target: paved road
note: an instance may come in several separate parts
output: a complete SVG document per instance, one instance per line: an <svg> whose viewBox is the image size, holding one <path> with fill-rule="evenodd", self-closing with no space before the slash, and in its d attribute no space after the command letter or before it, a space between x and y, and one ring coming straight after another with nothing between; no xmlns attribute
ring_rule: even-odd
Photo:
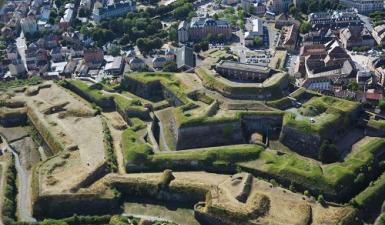
<svg viewBox="0 0 385 225"><path fill-rule="evenodd" d="M27 68L26 60L25 51L27 48L26 41L23 33L22 31L20 35L16 40L16 44L20 57L21 55L21 60L22 60L27 71L28 71Z"/></svg>
<svg viewBox="0 0 385 225"><path fill-rule="evenodd" d="M366 28L370 31L374 30L373 29L373 25L369 22L372 20L368 17L364 15L359 14L360 19L362 20Z"/></svg>
<svg viewBox="0 0 385 225"><path fill-rule="evenodd" d="M18 179L18 211L19 217L21 221L32 222L37 221L30 215L29 205L31 198L30 193L29 182L30 176L26 170L21 166L19 157L15 150L12 148L4 137L0 135L0 136L4 142L5 145L8 150L11 151L14 156L15 160L15 164L17 172Z"/></svg>

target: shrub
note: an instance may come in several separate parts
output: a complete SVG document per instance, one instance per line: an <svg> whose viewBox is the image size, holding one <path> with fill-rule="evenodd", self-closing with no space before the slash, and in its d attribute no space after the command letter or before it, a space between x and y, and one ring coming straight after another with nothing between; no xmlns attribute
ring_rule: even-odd
<svg viewBox="0 0 385 225"><path fill-rule="evenodd" d="M339 155L336 146L328 141L329 140L326 140L322 142L322 143L319 150L319 160L324 163L330 163L334 162L338 160L340 156Z"/></svg>
<svg viewBox="0 0 385 225"><path fill-rule="evenodd" d="M115 173L113 172L117 172L118 167L117 165L117 161L114 150L113 141L110 130L105 120L102 121L104 137L103 141L104 143L106 161L109 171L110 172Z"/></svg>
<svg viewBox="0 0 385 225"><path fill-rule="evenodd" d="M317 199L317 200L323 207L325 204L326 203L324 198L323 195L319 195Z"/></svg>
<svg viewBox="0 0 385 225"><path fill-rule="evenodd" d="M6 167L5 177L5 181L6 181L4 188L4 196L3 203L2 214L4 218L7 218L12 221L16 219L16 197L17 193L16 180L16 170L13 155L7 169Z"/></svg>

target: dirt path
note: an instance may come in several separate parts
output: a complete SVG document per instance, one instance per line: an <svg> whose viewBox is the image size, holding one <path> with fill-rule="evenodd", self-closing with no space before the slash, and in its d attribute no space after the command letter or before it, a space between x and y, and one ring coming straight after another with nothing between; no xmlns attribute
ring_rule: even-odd
<svg viewBox="0 0 385 225"><path fill-rule="evenodd" d="M123 121L124 121L121 117L119 113L115 112L110 112L106 113L103 113L104 118L110 130L113 141L114 150L118 165L118 173L121 174L125 174L126 172L124 163L124 159L123 152L121 146L121 141L123 130L116 129L113 125L113 121L119 118Z"/></svg>
<svg viewBox="0 0 385 225"><path fill-rule="evenodd" d="M3 212L2 211L3 197L4 183L3 185L4 181L5 170L6 164L4 162L0 162L0 169L1 167L0 172L0 212ZM0 225L4 225L2 219L2 217L0 217ZM2 214L0 213L0 214L1 216Z"/></svg>
<svg viewBox="0 0 385 225"><path fill-rule="evenodd" d="M30 190L29 186L30 178L30 172L27 171L21 166L19 156L15 150L14 150L3 136L1 136L4 142L4 144L9 151L11 151L14 156L15 160L15 164L17 172L18 182L18 214L21 221L33 222L36 221L31 215L30 212Z"/></svg>

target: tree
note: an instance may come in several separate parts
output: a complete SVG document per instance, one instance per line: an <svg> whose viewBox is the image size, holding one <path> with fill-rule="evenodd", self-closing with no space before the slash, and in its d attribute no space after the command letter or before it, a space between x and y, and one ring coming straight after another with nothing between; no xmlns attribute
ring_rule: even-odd
<svg viewBox="0 0 385 225"><path fill-rule="evenodd" d="M294 16L294 18L297 14L297 9L293 3L291 6L290 4L289 11L290 15Z"/></svg>
<svg viewBox="0 0 385 225"><path fill-rule="evenodd" d="M317 200L323 207L325 204L326 203L324 198L323 195L319 195L317 199Z"/></svg>
<svg viewBox="0 0 385 225"><path fill-rule="evenodd" d="M45 220L39 224L44 225L67 225L69 224L63 221L57 220Z"/></svg>
<svg viewBox="0 0 385 225"><path fill-rule="evenodd" d="M308 14L313 13L318 11L319 4L318 3L316 0L311 0L309 1L308 10Z"/></svg>
<svg viewBox="0 0 385 225"><path fill-rule="evenodd" d="M358 83L354 82L350 82L347 86L348 89L352 91L358 91L359 87Z"/></svg>
<svg viewBox="0 0 385 225"><path fill-rule="evenodd" d="M308 33L311 28L311 24L308 22L304 21L300 26L300 31L303 35L304 34Z"/></svg>
<svg viewBox="0 0 385 225"><path fill-rule="evenodd" d="M328 141L329 140L324 140L321 145L318 153L319 155L319 160L324 163L329 163L336 162L339 158L340 157L337 150L336 146Z"/></svg>
<svg viewBox="0 0 385 225"><path fill-rule="evenodd" d="M79 9L79 14L78 12L79 17L89 17L91 15L91 11L86 9L82 7L82 8Z"/></svg>
<svg viewBox="0 0 385 225"><path fill-rule="evenodd" d="M107 52L109 55L116 56L120 55L120 51L121 51L120 47L114 44L110 46L109 47Z"/></svg>
<svg viewBox="0 0 385 225"><path fill-rule="evenodd" d="M306 1L301 1L300 6L300 10L303 14L307 14L308 6Z"/></svg>
<svg viewBox="0 0 385 225"><path fill-rule="evenodd" d="M173 61L169 61L165 63L163 69L163 71L168 72L177 72L177 64Z"/></svg>
<svg viewBox="0 0 385 225"><path fill-rule="evenodd" d="M195 43L193 46L193 48L194 52L195 52L199 53L202 49L200 44L199 43Z"/></svg>
<svg viewBox="0 0 385 225"><path fill-rule="evenodd" d="M194 9L192 4L190 3L186 3L188 4L183 4L183 5L176 8L173 13L173 17L178 20L182 20L188 17L190 12L193 12Z"/></svg>
<svg viewBox="0 0 385 225"><path fill-rule="evenodd" d="M209 43L206 41L201 42L200 44L202 51L207 51L209 48Z"/></svg>
<svg viewBox="0 0 385 225"><path fill-rule="evenodd" d="M163 43L161 39L159 38L152 39L146 38L139 38L138 40L137 38L136 44L140 51L146 53L148 53L155 49L158 49L162 47Z"/></svg>
<svg viewBox="0 0 385 225"><path fill-rule="evenodd" d="M255 46L257 47L261 47L263 45L263 41L261 37L257 36L254 41Z"/></svg>
<svg viewBox="0 0 385 225"><path fill-rule="evenodd" d="M383 99L379 102L379 107L382 112L384 112L385 110L385 98Z"/></svg>
<svg viewBox="0 0 385 225"><path fill-rule="evenodd" d="M169 29L169 32L168 37L169 35L169 40L173 42L178 42L178 33L176 28L172 27Z"/></svg>

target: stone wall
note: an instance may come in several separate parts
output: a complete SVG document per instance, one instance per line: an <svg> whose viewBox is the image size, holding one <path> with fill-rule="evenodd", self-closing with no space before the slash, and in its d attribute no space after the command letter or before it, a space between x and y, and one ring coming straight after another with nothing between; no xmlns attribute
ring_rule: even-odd
<svg viewBox="0 0 385 225"><path fill-rule="evenodd" d="M302 155L308 156L310 157L317 158L318 156L318 151L321 144L321 140L320 136L310 134L301 132L295 129L285 126L283 126L280 136L280 141L285 145L294 150Z"/></svg>
<svg viewBox="0 0 385 225"><path fill-rule="evenodd" d="M149 110L144 110L126 109L121 109L117 107L117 111L123 118L128 124L130 122L129 118L133 118L136 117L141 119L142 120L146 120L144 121L150 120Z"/></svg>
<svg viewBox="0 0 385 225"><path fill-rule="evenodd" d="M94 103L98 106L104 109L115 109L115 103L112 97L106 97L98 99L95 98L90 95L86 92L80 89L76 86L74 85L70 82L66 82L66 88L67 88L78 95L90 102L93 103Z"/></svg>
<svg viewBox="0 0 385 225"><path fill-rule="evenodd" d="M242 122L244 129L244 130L247 134L251 134L257 132L263 132L263 133L267 131L269 132L269 136L271 136L275 133L281 129L282 125L283 116L279 114L275 114L277 115L246 115L242 117Z"/></svg>
<svg viewBox="0 0 385 225"><path fill-rule="evenodd" d="M121 88L130 92L134 93L134 94L143 98L148 99L152 101L156 101L163 100L164 98L163 92L163 88L160 82L158 81L143 83L131 78L126 76L121 83Z"/></svg>
<svg viewBox="0 0 385 225"><path fill-rule="evenodd" d="M118 213L119 207L119 202L117 198L104 198L98 195L94 194L63 194L61 195L47 195L39 196L37 200L33 204L33 215L36 219L53 218L61 218L73 216L73 214L84 215L100 215L113 214Z"/></svg>
<svg viewBox="0 0 385 225"><path fill-rule="evenodd" d="M246 143L242 130L240 121L236 121L232 122L227 122L215 124L205 124L193 126L183 127L179 128L177 134L177 140L176 149L179 150L197 148L209 147L229 145L240 144Z"/></svg>
<svg viewBox="0 0 385 225"><path fill-rule="evenodd" d="M6 127L12 127L25 125L27 122L27 114L25 108L21 108L23 109L9 109L11 111L5 110L4 112L0 112L0 125Z"/></svg>

